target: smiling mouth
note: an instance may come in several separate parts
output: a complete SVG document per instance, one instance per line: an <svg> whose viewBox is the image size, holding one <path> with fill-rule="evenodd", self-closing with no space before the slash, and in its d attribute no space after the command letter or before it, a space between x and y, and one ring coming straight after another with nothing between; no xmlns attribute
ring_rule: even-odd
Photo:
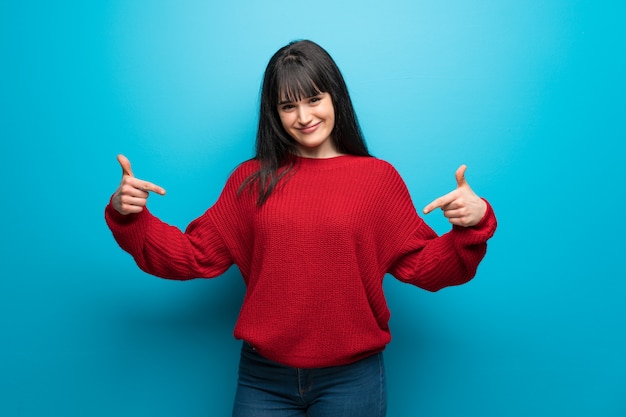
<svg viewBox="0 0 626 417"><path fill-rule="evenodd" d="M297 128L300 132L305 133L305 134L314 132L321 123L321 121L316 123L315 124L300 128Z"/></svg>

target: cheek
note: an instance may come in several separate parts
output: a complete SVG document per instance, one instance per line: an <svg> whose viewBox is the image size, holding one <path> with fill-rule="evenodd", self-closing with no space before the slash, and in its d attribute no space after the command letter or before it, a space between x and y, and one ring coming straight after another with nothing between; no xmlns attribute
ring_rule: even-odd
<svg viewBox="0 0 626 417"><path fill-rule="evenodd" d="M332 129L334 128L335 122L335 114L333 109L331 108L329 112L328 113L327 119L329 122L331 130Z"/></svg>
<svg viewBox="0 0 626 417"><path fill-rule="evenodd" d="M326 118L330 120L335 120L335 112L334 107L331 102L325 107Z"/></svg>
<svg viewBox="0 0 626 417"><path fill-rule="evenodd" d="M279 113L280 122L285 130L289 130L291 123L290 119L289 114L285 114Z"/></svg>

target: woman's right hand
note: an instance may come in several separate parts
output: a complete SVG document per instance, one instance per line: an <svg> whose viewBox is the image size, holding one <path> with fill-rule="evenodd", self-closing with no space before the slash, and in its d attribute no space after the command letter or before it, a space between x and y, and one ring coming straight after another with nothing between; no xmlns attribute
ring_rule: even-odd
<svg viewBox="0 0 626 417"><path fill-rule="evenodd" d="M146 205L149 192L153 192L161 195L165 195L166 191L161 187L149 182L135 178L132 172L130 161L124 156L120 154L117 159L122 169L122 179L120 185L113 195L112 200L112 205L114 209L122 215L126 215L141 212Z"/></svg>

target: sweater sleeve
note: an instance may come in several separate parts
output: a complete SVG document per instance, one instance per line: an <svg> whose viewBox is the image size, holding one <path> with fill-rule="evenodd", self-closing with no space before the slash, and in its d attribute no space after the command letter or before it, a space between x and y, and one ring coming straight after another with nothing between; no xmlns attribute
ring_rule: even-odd
<svg viewBox="0 0 626 417"><path fill-rule="evenodd" d="M201 277L206 278L216 277L226 271L232 264L232 260L228 250L224 244L211 219L205 214L189 224L184 234L180 229L163 222L156 217L146 208L140 213L125 216L118 213L110 203L105 210L105 219L115 239L121 248L132 255L139 268L148 273L162 278L183 280Z"/></svg>
<svg viewBox="0 0 626 417"><path fill-rule="evenodd" d="M386 209L385 226L382 231L388 267L387 271L400 280L430 291L437 291L445 287L463 284L475 276L477 269L487 250L487 240L493 236L497 223L492 207L487 201L487 211L479 223L471 227L453 226L448 233L438 236L417 213L405 184L395 171L391 181L391 186L386 186L383 196L388 205Z"/></svg>
<svg viewBox="0 0 626 417"><path fill-rule="evenodd" d="M430 291L436 291L449 286L459 285L467 282L475 276L479 264L487 252L487 241L495 232L497 222L491 205L487 201L487 210L484 216L477 225L470 227L453 226L451 231L439 237L423 220L405 242L400 251L400 255L390 269L390 273L400 280Z"/></svg>
<svg viewBox="0 0 626 417"><path fill-rule="evenodd" d="M247 234L247 213L242 204L238 194L238 188L250 167L248 163L243 169L237 169L227 182L217 202L201 216L190 223L184 232L176 227L167 224L156 217L146 208L138 214L123 215L117 212L109 202L105 210L105 219L115 239L122 249L132 255L140 269L150 274L163 278L183 280L197 278L211 278L220 275L234 264L247 264L241 254L246 252L241 247L249 241Z"/></svg>

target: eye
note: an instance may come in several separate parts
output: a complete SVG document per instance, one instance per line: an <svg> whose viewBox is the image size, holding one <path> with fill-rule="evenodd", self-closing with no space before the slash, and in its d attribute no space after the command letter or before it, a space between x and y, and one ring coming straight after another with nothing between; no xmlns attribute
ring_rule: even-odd
<svg viewBox="0 0 626 417"><path fill-rule="evenodd" d="M289 103L288 103L280 106L281 111L287 112L294 109L296 107L293 104Z"/></svg>

